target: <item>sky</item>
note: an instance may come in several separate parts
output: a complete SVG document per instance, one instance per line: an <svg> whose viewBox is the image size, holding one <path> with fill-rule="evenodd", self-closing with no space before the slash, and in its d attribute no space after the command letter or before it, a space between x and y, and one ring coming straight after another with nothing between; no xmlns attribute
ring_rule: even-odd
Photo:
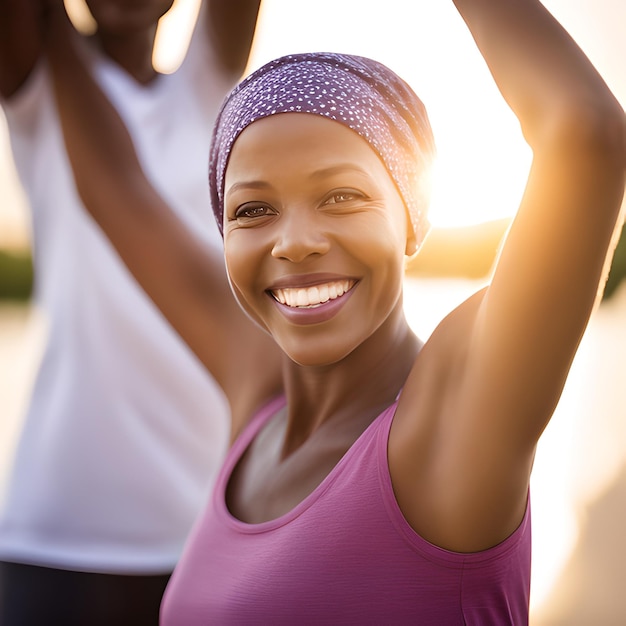
<svg viewBox="0 0 626 626"><path fill-rule="evenodd" d="M438 147L431 220L435 226L459 226L512 216L517 208L530 162L530 152L521 135L517 121L500 96L468 31L450 0L317 0L313 2L286 0L264 0L249 71L275 57L286 53L319 50L348 52L373 57L388 65L412 85L427 107ZM622 0L545 0L544 4L571 33L599 70L622 104L626 106L626 74L620 66L626 55L626 37L622 34L626 20L626 3ZM157 62L165 69L174 68L185 48L185 33L197 9L198 0L177 0L173 11L163 25ZM7 153L4 129L0 127L0 246L17 220L19 230L23 222L23 198L15 186L15 179Z"/></svg>

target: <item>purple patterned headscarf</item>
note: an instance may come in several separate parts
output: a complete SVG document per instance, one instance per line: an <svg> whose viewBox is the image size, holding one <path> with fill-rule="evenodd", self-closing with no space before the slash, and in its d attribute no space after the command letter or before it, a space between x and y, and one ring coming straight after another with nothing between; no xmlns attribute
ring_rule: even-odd
<svg viewBox="0 0 626 626"><path fill-rule="evenodd" d="M266 64L245 78L226 99L217 118L210 151L209 182L212 205L219 229L223 233L224 187L225 170L234 142L242 131L256 120L279 113L298 112L323 116L343 124L362 136L376 152L395 183L408 211L418 245L422 242L429 229L427 214L430 186L430 171L435 152L433 135L424 105L408 84L383 64L364 57L334 53L304 53L281 57Z"/></svg>

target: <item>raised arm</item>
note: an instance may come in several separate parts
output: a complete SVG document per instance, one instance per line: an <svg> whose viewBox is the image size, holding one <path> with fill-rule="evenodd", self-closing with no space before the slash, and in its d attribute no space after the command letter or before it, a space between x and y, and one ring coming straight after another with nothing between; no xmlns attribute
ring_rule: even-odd
<svg viewBox="0 0 626 626"><path fill-rule="evenodd" d="M207 6L203 7L203 19L207 22L203 26L208 29L209 37L225 70L236 80L242 75L248 62L261 3L261 0L204 0Z"/></svg>
<svg viewBox="0 0 626 626"><path fill-rule="evenodd" d="M42 52L43 38L43 14L41 0L0 0L0 95L4 98L9 98L17 91L26 80Z"/></svg>
<svg viewBox="0 0 626 626"><path fill-rule="evenodd" d="M487 396L498 390L492 420L504 424L506 431L528 446L536 441L550 417L605 276L605 266L624 191L626 142L624 113L596 70L564 29L537 0L456 0L455 4L467 24L501 92L519 120L524 135L534 154L525 194L498 261L493 280L479 308L473 330L468 373L471 386Z"/></svg>
<svg viewBox="0 0 626 626"><path fill-rule="evenodd" d="M465 438L466 461L478 454L485 462L473 477L496 502L515 492L520 504L528 481L536 443L556 407L571 364L606 274L605 269L624 191L626 141L624 113L596 70L564 29L537 0L456 0L455 4L467 24L503 96L519 120L524 135L534 154L522 202L501 252L492 281L482 299L469 303L466 348L456 410L465 404L467 421L460 430Z"/></svg>
<svg viewBox="0 0 626 626"><path fill-rule="evenodd" d="M230 401L234 419L251 414L255 404L277 390L280 377L279 354L272 339L246 318L233 298L227 281L222 254L210 249L184 227L144 175L128 132L116 111L94 82L74 49L70 29L63 10L55 10L51 16L50 36L47 46L65 141L78 190L85 206L109 238L132 273L184 340L221 385Z"/></svg>
<svg viewBox="0 0 626 626"><path fill-rule="evenodd" d="M525 192L498 259L491 284L450 314L432 335L416 365L406 404L412 409L426 406L418 420L407 419L405 427L397 429L406 441L419 441L426 421L433 420L428 453L416 460L415 450L400 443L402 464L394 469L399 500L407 512L419 501L420 529L434 543L463 551L479 550L502 540L517 527L524 510L536 443L556 407L572 361L598 295L624 191L625 145L625 114L595 69L564 29L537 0L455 0L455 4L467 24L503 96L519 120L524 135L534 154ZM433 398L425 398L423 380L436 381ZM425 476L416 486L415 476Z"/></svg>

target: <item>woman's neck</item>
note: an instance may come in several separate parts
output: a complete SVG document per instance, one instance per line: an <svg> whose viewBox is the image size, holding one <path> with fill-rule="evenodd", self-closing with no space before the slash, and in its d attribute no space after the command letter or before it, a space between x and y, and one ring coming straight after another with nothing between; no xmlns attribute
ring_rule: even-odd
<svg viewBox="0 0 626 626"><path fill-rule="evenodd" d="M287 427L283 448L284 457L296 449L316 431L329 421L341 426L345 422L355 423L360 432L360 422L364 428L385 408L395 400L409 374L422 345L421 341L410 330L403 313L391 316L375 334L338 363L317 367L305 367L291 363L286 367L285 390L287 397Z"/></svg>

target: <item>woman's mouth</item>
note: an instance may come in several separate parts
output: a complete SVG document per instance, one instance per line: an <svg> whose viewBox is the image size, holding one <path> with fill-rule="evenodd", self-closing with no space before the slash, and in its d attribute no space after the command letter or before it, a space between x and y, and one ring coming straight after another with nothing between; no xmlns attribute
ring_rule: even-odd
<svg viewBox="0 0 626 626"><path fill-rule="evenodd" d="M308 287L286 288L271 290L271 294L275 300L284 305L294 308L314 308L322 305L341 296L350 290L355 284L356 280L344 279L321 284Z"/></svg>

